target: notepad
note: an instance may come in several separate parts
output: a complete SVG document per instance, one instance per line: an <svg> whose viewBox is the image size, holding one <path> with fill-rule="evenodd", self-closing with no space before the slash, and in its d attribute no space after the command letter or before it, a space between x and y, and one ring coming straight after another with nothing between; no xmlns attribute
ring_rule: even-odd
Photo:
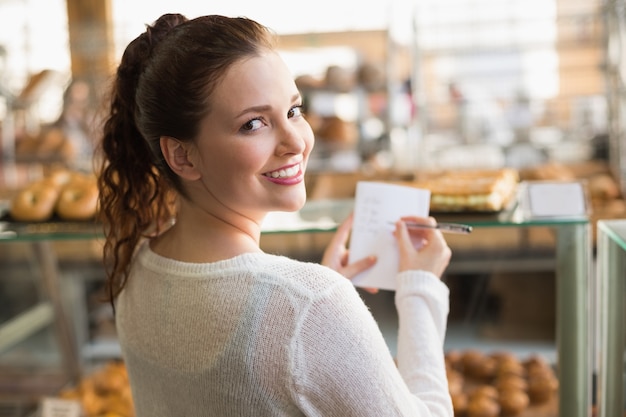
<svg viewBox="0 0 626 417"><path fill-rule="evenodd" d="M358 287L375 288L387 290L395 290L395 279L398 272L398 250L393 233L395 221L404 216L418 216L425 217L429 215L430 199L430 190L381 182L359 181L356 186L353 225L350 241L349 263L351 263L370 255L376 255L378 259L374 266L353 278L352 283Z"/></svg>

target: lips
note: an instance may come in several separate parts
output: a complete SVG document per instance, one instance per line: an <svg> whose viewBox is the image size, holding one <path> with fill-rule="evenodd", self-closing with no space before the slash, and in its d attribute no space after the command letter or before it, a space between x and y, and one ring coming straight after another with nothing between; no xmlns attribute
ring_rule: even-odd
<svg viewBox="0 0 626 417"><path fill-rule="evenodd" d="M275 171L264 173L263 175L270 178L278 179L282 179L291 178L296 176L300 173L301 169L301 164L297 164L287 168L283 168Z"/></svg>

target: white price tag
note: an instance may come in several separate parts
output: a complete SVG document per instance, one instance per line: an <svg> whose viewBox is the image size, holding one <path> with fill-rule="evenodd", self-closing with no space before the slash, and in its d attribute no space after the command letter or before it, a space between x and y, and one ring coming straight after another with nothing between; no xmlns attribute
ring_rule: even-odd
<svg viewBox="0 0 626 417"><path fill-rule="evenodd" d="M81 406L79 402L75 401L56 398L43 398L41 405L41 417L81 417Z"/></svg>
<svg viewBox="0 0 626 417"><path fill-rule="evenodd" d="M535 218L548 217L561 217L586 216L588 211L585 190L581 182L531 182L527 184L526 207L527 212L530 216Z"/></svg>

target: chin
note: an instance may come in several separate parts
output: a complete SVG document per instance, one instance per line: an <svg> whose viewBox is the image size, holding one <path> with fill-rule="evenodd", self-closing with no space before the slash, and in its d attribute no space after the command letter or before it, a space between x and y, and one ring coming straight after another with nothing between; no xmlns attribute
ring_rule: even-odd
<svg viewBox="0 0 626 417"><path fill-rule="evenodd" d="M287 211L292 212L300 210L304 205L306 201L306 199L302 199L302 201L297 203L295 202L294 202L288 206L290 207L284 209L284 211Z"/></svg>
<svg viewBox="0 0 626 417"><path fill-rule="evenodd" d="M278 210L281 211L292 212L300 210L306 202L306 193L302 193L301 195L295 196L282 204L278 205L282 207Z"/></svg>

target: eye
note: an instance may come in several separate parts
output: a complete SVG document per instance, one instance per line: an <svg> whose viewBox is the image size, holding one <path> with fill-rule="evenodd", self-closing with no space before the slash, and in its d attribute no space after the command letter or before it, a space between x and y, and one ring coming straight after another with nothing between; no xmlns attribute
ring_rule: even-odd
<svg viewBox="0 0 626 417"><path fill-rule="evenodd" d="M259 129L264 125L262 120L259 118L254 118L250 120L243 124L240 130L246 132L250 132L255 131Z"/></svg>
<svg viewBox="0 0 626 417"><path fill-rule="evenodd" d="M288 113L288 118L290 118L302 116L302 106L300 105L298 105L291 108Z"/></svg>

